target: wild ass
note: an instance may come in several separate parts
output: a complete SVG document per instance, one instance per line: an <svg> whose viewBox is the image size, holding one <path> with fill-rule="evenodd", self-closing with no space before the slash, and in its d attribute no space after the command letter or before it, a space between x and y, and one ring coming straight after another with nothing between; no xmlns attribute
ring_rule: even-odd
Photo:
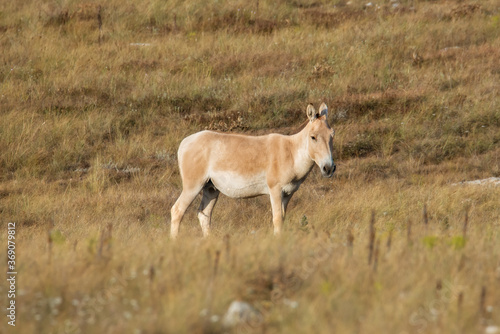
<svg viewBox="0 0 500 334"><path fill-rule="evenodd" d="M328 109L324 102L317 113L311 103L307 108L308 123L300 132L289 136L277 134L254 136L235 134L227 134L210 131L202 131L186 137L181 143L178 150L178 160L183 186L182 193L171 209L171 238L177 238L179 225L186 210L200 191L203 191L201 203L197 213L204 237L210 234L211 216L220 192L232 198L245 198L269 194L271 203L275 236L280 234L287 206L292 196L298 189L316 162L324 177L331 177L336 169L332 156L334 130L328 125L327 118Z"/></svg>

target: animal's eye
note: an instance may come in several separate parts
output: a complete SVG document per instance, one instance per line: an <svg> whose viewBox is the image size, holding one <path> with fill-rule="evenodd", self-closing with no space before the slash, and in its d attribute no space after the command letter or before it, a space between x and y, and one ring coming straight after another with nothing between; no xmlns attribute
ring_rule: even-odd
<svg viewBox="0 0 500 334"><path fill-rule="evenodd" d="M314 141L316 141L316 136L311 136L311 139Z"/></svg>

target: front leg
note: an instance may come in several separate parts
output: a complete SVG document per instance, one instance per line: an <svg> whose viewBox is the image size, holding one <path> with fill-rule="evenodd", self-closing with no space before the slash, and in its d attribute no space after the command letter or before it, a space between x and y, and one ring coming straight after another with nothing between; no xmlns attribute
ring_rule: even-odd
<svg viewBox="0 0 500 334"><path fill-rule="evenodd" d="M270 190L270 197L272 209L273 218L274 234L277 236L281 234L284 216L284 208L287 208L283 206L282 197L282 191L280 187L276 187Z"/></svg>

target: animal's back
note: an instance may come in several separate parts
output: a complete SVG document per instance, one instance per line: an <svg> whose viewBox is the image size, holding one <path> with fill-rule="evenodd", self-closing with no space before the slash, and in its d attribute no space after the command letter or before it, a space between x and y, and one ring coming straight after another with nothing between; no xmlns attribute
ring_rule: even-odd
<svg viewBox="0 0 500 334"><path fill-rule="evenodd" d="M182 179L198 179L203 178L207 181L211 180L216 187L223 193L231 197L247 197L267 193L266 182L267 171L269 166L269 151L272 146L272 135L258 136L250 136L235 134L227 134L210 131L201 131L186 138L182 141L178 153Z"/></svg>
<svg viewBox="0 0 500 334"><path fill-rule="evenodd" d="M267 159L270 143L269 135L261 136L250 136L246 135L221 133L205 130L186 137L180 144L178 154L180 161L188 158L191 162L205 160L211 169L218 170L234 170L236 169L251 173L256 169L261 169L265 167Z"/></svg>

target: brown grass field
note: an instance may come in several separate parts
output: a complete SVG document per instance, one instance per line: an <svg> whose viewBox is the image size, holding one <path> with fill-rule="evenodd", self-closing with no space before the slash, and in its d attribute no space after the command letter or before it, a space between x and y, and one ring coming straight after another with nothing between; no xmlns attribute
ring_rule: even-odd
<svg viewBox="0 0 500 334"><path fill-rule="evenodd" d="M0 257L7 258L8 222L15 222L16 327L8 325L7 311L2 314L0 333L497 333L500 329L500 186L470 185L453 183L500 176L500 6L497 0L470 1L376 0L371 2L358 0L228 1L128 1L84 2L75 0L1 1L0 7ZM291 201L282 238L273 238L269 198L263 197L243 200L221 197L214 211L212 237L203 240L196 216L199 196L187 212L176 243L169 239L170 208L182 190L176 155L177 146L186 135L205 129L254 134L295 132L306 118L305 109L310 101L317 107L323 100L329 107L329 121L336 131L334 156L338 170L332 179L322 179L317 166ZM223 316L233 300L247 301L255 310L252 317L232 327L223 326ZM2 307L9 305L8 286L2 277L0 296Z"/></svg>

